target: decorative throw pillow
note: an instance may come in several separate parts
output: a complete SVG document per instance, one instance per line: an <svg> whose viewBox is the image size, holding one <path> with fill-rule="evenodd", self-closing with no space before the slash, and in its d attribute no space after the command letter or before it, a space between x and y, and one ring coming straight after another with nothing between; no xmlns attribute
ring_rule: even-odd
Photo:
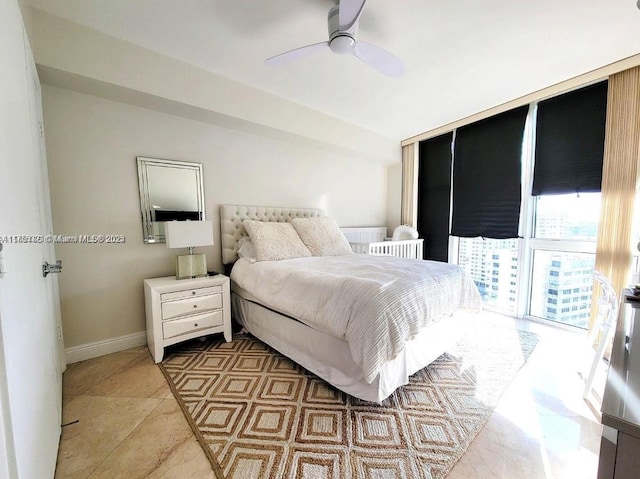
<svg viewBox="0 0 640 479"><path fill-rule="evenodd" d="M308 257L312 254L303 243L291 223L263 222L251 220L244 220L243 224L248 234L255 249L257 261L272 261L302 257Z"/></svg>
<svg viewBox="0 0 640 479"><path fill-rule="evenodd" d="M348 254L352 254L352 249L348 241L333 218L327 217L320 217L316 218L294 218L291 222L301 239L313 256L335 256Z"/></svg>
<svg viewBox="0 0 640 479"><path fill-rule="evenodd" d="M255 249L251 241L250 237L247 236L242 238L238 241L238 256L242 258L246 259L250 262L253 263L257 261L257 257Z"/></svg>

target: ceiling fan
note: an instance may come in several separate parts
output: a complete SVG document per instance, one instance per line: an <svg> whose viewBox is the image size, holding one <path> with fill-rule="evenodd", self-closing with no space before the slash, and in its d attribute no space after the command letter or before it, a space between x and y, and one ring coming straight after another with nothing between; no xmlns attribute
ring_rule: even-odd
<svg viewBox="0 0 640 479"><path fill-rule="evenodd" d="M340 0L339 4L331 8L328 14L328 26L329 40L305 46L279 54L269 58L264 62L268 65L275 65L287 62L313 53L328 48L333 52L339 54L351 54L373 68L390 77L399 77L403 75L405 69L402 61L388 51L367 42L357 40L358 25L366 0Z"/></svg>

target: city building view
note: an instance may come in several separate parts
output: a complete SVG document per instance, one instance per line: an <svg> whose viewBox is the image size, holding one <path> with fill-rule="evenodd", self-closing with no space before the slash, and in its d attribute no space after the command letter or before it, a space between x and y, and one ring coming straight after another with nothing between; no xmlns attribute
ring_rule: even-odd
<svg viewBox="0 0 640 479"><path fill-rule="evenodd" d="M595 261L595 254L563 253L555 252L537 251L534 257L533 278L530 308L530 315L586 329L589 323L592 296L593 278L592 273Z"/></svg>
<svg viewBox="0 0 640 479"><path fill-rule="evenodd" d="M460 238L459 249L459 264L469 272L479 290L483 303L514 314L516 310L518 268L518 262L517 239L500 240L479 238Z"/></svg>
<svg viewBox="0 0 640 479"><path fill-rule="evenodd" d="M592 273L595 265L595 256L594 252L574 251L577 247L567 248L567 245L595 245L600 207L600 194L585 194L580 196L566 195L539 197L536 201L536 212L530 250L532 264L529 291L523 291L528 297L528 315L586 329L589 323L593 281ZM520 275L529 273L521 270L518 255L518 239L508 239L460 238L458 261L472 276L486 305L508 313L516 313Z"/></svg>

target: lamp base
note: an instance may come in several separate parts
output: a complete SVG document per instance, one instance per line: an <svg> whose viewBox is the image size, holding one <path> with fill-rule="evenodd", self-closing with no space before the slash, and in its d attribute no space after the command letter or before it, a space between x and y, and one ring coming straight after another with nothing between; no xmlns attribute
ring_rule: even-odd
<svg viewBox="0 0 640 479"><path fill-rule="evenodd" d="M180 255L176 257L176 279L189 279L197 277L207 276L208 274L205 254L191 254L189 255Z"/></svg>

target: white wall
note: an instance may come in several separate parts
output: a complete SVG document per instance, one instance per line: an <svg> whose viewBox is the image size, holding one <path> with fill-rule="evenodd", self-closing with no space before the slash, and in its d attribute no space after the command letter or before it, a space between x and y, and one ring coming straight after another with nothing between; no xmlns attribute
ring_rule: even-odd
<svg viewBox="0 0 640 479"><path fill-rule="evenodd" d="M66 265L60 281L66 351L95 343L115 340L122 346L144 340L143 278L172 274L174 254L161 245L143 245L135 157L142 156L198 162L204 165L206 217L217 222L219 203L322 207L343 226L385 225L387 218L387 166L400 160L401 147L394 141L310 109L37 10L30 10L36 62L44 88L45 128L49 158L54 227L57 234L124 234L128 241L123 245L57 245L57 253ZM210 269L221 269L219 244L206 250Z"/></svg>
<svg viewBox="0 0 640 479"><path fill-rule="evenodd" d="M372 132L304 106L127 42L35 9L31 9L34 51L40 77L44 83L120 101L125 97L127 103L143 106L154 103L152 108L234 129L278 139L286 136L291 142L323 144L327 149L349 151L350 155L388 164L400 160L401 150L398 141Z"/></svg>
<svg viewBox="0 0 640 479"><path fill-rule="evenodd" d="M92 234L121 234L126 236L126 244L56 244L57 257L63 261L64 271L59 278L66 349L141 333L145 330L142 279L173 274L175 251L168 250L164 244L148 245L143 244L136 163L136 155L203 163L204 172L206 217L218 224L218 206L223 203L278 206L321 207L342 226L384 225L386 221L387 197L387 167L379 162L353 158L339 153L276 140L45 85L42 92L55 234L63 235ZM221 270L219 229L216 225L214 247L198 249L207 254L210 269Z"/></svg>

